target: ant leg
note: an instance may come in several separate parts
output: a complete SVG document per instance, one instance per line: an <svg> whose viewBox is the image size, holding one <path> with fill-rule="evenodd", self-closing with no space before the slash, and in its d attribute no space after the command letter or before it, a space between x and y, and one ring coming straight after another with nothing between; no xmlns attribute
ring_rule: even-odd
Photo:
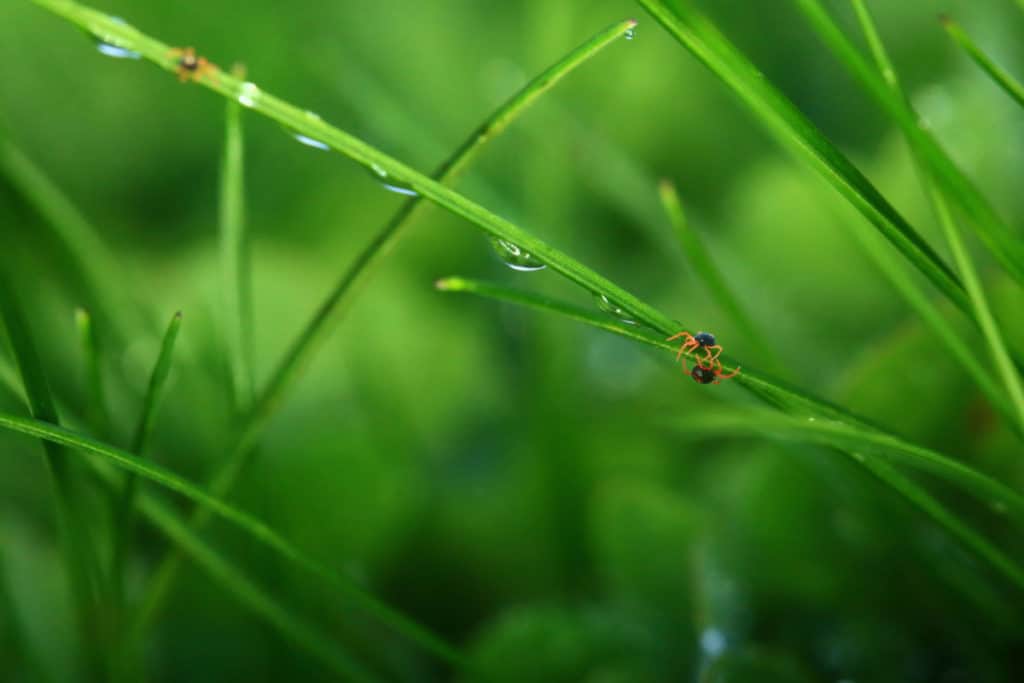
<svg viewBox="0 0 1024 683"><path fill-rule="evenodd" d="M720 356L723 350L721 345L717 345L708 346L704 347L707 352L707 356L709 361L714 361L718 359L718 356ZM718 350L714 353L711 353L713 349Z"/></svg>
<svg viewBox="0 0 1024 683"><path fill-rule="evenodd" d="M699 344L696 340L691 337L680 347L677 353L677 361L686 353L697 348Z"/></svg>
<svg viewBox="0 0 1024 683"><path fill-rule="evenodd" d="M674 341L674 340L686 337L693 337L686 331L682 331L678 333L669 337L666 341Z"/></svg>
<svg viewBox="0 0 1024 683"><path fill-rule="evenodd" d="M732 373L726 374L721 374L721 366L719 363L719 370L718 379L728 379L738 375L740 371L740 367L736 367Z"/></svg>

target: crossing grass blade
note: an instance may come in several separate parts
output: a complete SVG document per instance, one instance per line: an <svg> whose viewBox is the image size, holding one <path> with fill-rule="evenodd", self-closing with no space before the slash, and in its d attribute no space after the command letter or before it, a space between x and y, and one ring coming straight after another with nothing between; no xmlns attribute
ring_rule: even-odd
<svg viewBox="0 0 1024 683"><path fill-rule="evenodd" d="M924 168L925 160L920 144L908 136L908 141L915 160L924 189L931 202L938 221L944 232L956 265L963 279L975 317L978 322L992 358L1009 396L1011 408L1009 416L1018 433L1024 433L1024 387L987 300L980 278L947 203L945 193L938 188ZM862 0L853 0L853 6L876 61L878 69L894 94L904 101L912 113L913 109L905 94L871 17Z"/></svg>
<svg viewBox="0 0 1024 683"><path fill-rule="evenodd" d="M1019 284L1024 285L1024 243L998 214L985 196L956 165L930 132L924 129L904 98L895 92L843 33L818 0L793 0L822 41L907 137L921 159L921 163L941 191L954 206L968 217L978 236L1001 265ZM971 316L966 296L959 306Z"/></svg>
<svg viewBox="0 0 1024 683"><path fill-rule="evenodd" d="M1015 522L1024 527L1024 503L1018 494L983 474L935 451L906 442L877 428L838 407L826 403L744 368L743 372L730 382L739 383L770 405L786 413L778 418L795 420L794 424L813 424L823 419L836 426L834 442L825 444L838 449L869 470L874 477L901 495L1010 580L1024 587L1024 574L1014 562L917 484L886 463L868 459L859 451L884 448L895 454L900 462L929 472L974 495L988 505L995 505L1011 514ZM457 277L448 277L437 281L436 286L440 291L469 293L556 314L663 349L674 351L675 346L636 327L613 322L590 311L545 297L500 286ZM731 363L725 359L726 369L732 369Z"/></svg>
<svg viewBox="0 0 1024 683"><path fill-rule="evenodd" d="M944 14L939 20L948 34L968 55L982 70L986 72L999 87L1019 105L1024 107L1024 86L1007 71L995 63L970 37L957 22Z"/></svg>
<svg viewBox="0 0 1024 683"><path fill-rule="evenodd" d="M265 621L285 638L320 661L342 681L371 681L376 679L348 654L340 644L325 634L322 630L290 609L248 576L242 570L194 533L182 519L164 503L150 494L143 492L138 495L137 509L154 527L190 556L199 568L208 574L212 581L234 596L244 608ZM117 489L119 480L110 470L99 463L91 462L93 471L109 489ZM134 651L140 642L121 642L121 650ZM117 674L125 675L123 670Z"/></svg>
<svg viewBox="0 0 1024 683"><path fill-rule="evenodd" d="M260 392L242 425L240 437L211 483L210 490L219 496L226 494L250 461L252 446L289 389L297 380L306 364L340 318L345 308L378 265L394 246L422 202L419 196L405 201L395 214L372 239L347 269L273 371L265 388ZM607 27L570 52L525 85L501 105L441 164L432 177L439 184L451 183L489 141L494 139L541 97L572 72L623 36L637 24L634 20L626 20ZM160 565L140 609L146 619L152 619L159 611L181 564L180 554L167 557ZM199 511L193 524L201 525L206 517Z"/></svg>
<svg viewBox="0 0 1024 683"><path fill-rule="evenodd" d="M224 305L223 319L225 338L227 342L227 359L231 377L232 393L237 413L242 414L249 408L253 397L252 325L251 281L248 242L245 228L244 163L244 143L241 104L232 100L226 104L225 140L221 168L219 207L219 237L221 264L221 282Z"/></svg>
<svg viewBox="0 0 1024 683"><path fill-rule="evenodd" d="M141 412L132 441L131 452L141 457L145 457L154 425L157 411L171 367L174 349L182 319L181 311L173 315L163 338L159 354L150 377ZM114 583L119 602L123 599L123 574L132 535L135 500L137 485L136 477L128 473L122 485L115 514L116 528L113 559Z"/></svg>
<svg viewBox="0 0 1024 683"><path fill-rule="evenodd" d="M639 0L640 4L676 39L717 76L751 109L754 115L783 145L808 162L926 277L946 296L965 312L969 310L963 286L949 267L906 220L836 146L777 89L769 83L750 61L709 21L693 8L689 0L682 0L671 7L664 0Z"/></svg>
<svg viewBox="0 0 1024 683"><path fill-rule="evenodd" d="M52 442L44 442L44 457L54 488L57 519L63 546L63 555L74 605L82 652L90 681L104 681L105 663L102 656L97 605L100 577L98 558L90 540L85 520L78 504L74 478L67 452ZM53 424L59 423L57 412L34 340L11 281L0 266L0 317L18 367L30 412L35 417Z"/></svg>
<svg viewBox="0 0 1024 683"><path fill-rule="evenodd" d="M155 464L146 461L131 453L103 443L84 435L44 421L0 413L0 427L26 435L42 439L51 444L65 447L67 453L79 452L97 456L125 471L134 474L175 492L204 507L290 563L322 581L341 597L353 604L421 647L453 665L465 668L466 661L458 651L424 628L371 595L352 580L330 569L326 565L306 554L289 541L258 520L206 492L202 488Z"/></svg>

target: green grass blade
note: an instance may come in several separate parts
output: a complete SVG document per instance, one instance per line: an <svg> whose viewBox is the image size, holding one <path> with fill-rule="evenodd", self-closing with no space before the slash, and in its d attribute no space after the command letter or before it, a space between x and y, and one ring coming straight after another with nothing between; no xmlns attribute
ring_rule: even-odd
<svg viewBox="0 0 1024 683"><path fill-rule="evenodd" d="M122 305L124 288L123 283L118 281L115 274L122 272L111 253L99 238L99 233L85 218L70 200L42 170L8 140L0 140L0 171L17 191L53 231L58 241L63 247L68 260L85 289L86 302L93 313L98 315L105 330L112 330L125 339L137 321L125 317L133 309Z"/></svg>
<svg viewBox="0 0 1024 683"><path fill-rule="evenodd" d="M401 231L422 201L418 196L405 201L396 213L374 237L346 270L276 367L245 420L239 440L210 484L209 490L219 497L227 494L251 457L251 447L288 390L297 380L302 370L339 319L344 308L399 239ZM433 177L439 183L450 183L467 165L487 142L495 138L531 105L573 71L633 28L637 22L628 20L607 27L569 53L528 83L495 110L457 149L437 170ZM161 563L140 609L150 620L159 611L181 564L180 555L171 555ZM192 523L201 525L205 518L200 512Z"/></svg>
<svg viewBox="0 0 1024 683"><path fill-rule="evenodd" d="M236 409L241 415L248 409L253 398L252 326L251 280L244 211L244 143L241 108L237 101L229 101L226 107L225 141L221 170L219 206L219 237L221 261L222 288L224 303L223 321L232 389Z"/></svg>
<svg viewBox="0 0 1024 683"><path fill-rule="evenodd" d="M843 66L861 83L865 90L899 127L917 149L923 164L945 195L969 217L979 237L1005 270L1019 283L1024 285L1024 243L998 214L988 200L956 165L931 134L924 129L904 98L898 95L885 81L843 33L817 0L793 0L825 44L837 57ZM960 306L970 315L969 306Z"/></svg>
<svg viewBox="0 0 1024 683"><path fill-rule="evenodd" d="M735 46L685 0L674 4L674 11L664 0L639 0L640 4L674 37L732 89L754 114L782 144L807 161L917 268L963 311L969 311L964 290L954 273L906 220L850 161L779 91L770 84Z"/></svg>
<svg viewBox="0 0 1024 683"><path fill-rule="evenodd" d="M834 447L853 452L868 453L886 458L894 463L926 472L972 495L983 504L1008 516L1020 528L1024 528L1024 497L1009 487L948 456L929 448L908 442L896 436L832 420L797 418L775 412L736 409L726 413L702 413L699 419L690 417L668 420L672 426L689 432L720 436L727 435L747 435L796 441Z"/></svg>
<svg viewBox="0 0 1024 683"><path fill-rule="evenodd" d="M84 658L90 680L103 681L105 667L101 651L97 606L99 578L99 564L85 522L77 503L68 453L52 442L43 442L44 458L54 486L57 520L64 548L64 555ZM11 284L4 273L0 272L0 319L3 323L19 370L30 411L33 416L50 423L59 423L56 409L31 332Z"/></svg>
<svg viewBox="0 0 1024 683"><path fill-rule="evenodd" d="M159 403L163 395L163 389L170 372L174 348L180 328L182 317L181 312L177 312L172 317L164 336L159 354L153 369L144 399L142 411L132 439L131 452L142 458L146 455ZM130 474L124 479L115 514L116 526L113 566L115 574L115 588L119 596L123 596L123 573L131 540L133 524L133 512L137 487L136 478Z"/></svg>
<svg viewBox="0 0 1024 683"><path fill-rule="evenodd" d="M997 85L1019 105L1024 107L1024 86L1008 72L999 66L983 52L957 22L944 14L940 20L947 33L968 55L975 63L993 79Z"/></svg>
<svg viewBox="0 0 1024 683"><path fill-rule="evenodd" d="M141 493L138 497L138 511L159 531L184 551L215 583L235 597L241 605L276 629L283 637L319 660L342 680L375 680L333 640L301 616L297 615L244 573L241 569L191 531L186 523L165 504L152 495ZM110 489L116 488L119 480L108 468L100 467L99 463L91 462L94 471ZM139 642L122 642L122 649L133 650L139 646Z"/></svg>
<svg viewBox="0 0 1024 683"><path fill-rule="evenodd" d="M730 317L736 328L761 350L764 358L768 360L772 370L776 372L784 372L783 366L765 335L760 330L733 292L697 234L688 224L677 190L671 181L663 179L659 185L659 193L663 206L685 255L689 263L714 298Z"/></svg>
<svg viewBox="0 0 1024 683"><path fill-rule="evenodd" d="M670 328L674 326L669 318L625 290L524 230L422 173L324 121L307 116L305 109L290 104L262 90L252 83L244 83L224 72L218 72L216 79L203 79L199 84L228 98L243 99L248 108L276 121L292 131L319 141L370 170L385 174L391 183L411 188L430 201L463 218L486 234L514 244L529 252L555 272L593 293L603 294L629 312L633 318L651 326ZM50 10L105 41L134 51L171 73L177 68L169 46L146 35L127 24L121 23L102 13L79 4L60 0L32 0L38 5Z"/></svg>
<svg viewBox="0 0 1024 683"><path fill-rule="evenodd" d="M86 371L85 375L89 401L89 407L87 413L89 422L95 433L99 438L109 438L111 434L111 420L106 404L106 393L102 370L101 356L96 331L89 313L83 309L77 309L75 313L75 320L79 335L80 344L83 351Z"/></svg>
<svg viewBox="0 0 1024 683"><path fill-rule="evenodd" d="M1021 511L1019 496L984 475L961 465L940 455L905 442L874 427L843 410L745 370L733 380L742 383L762 400L797 418L799 424L816 422L820 417L830 420L854 433L870 434L872 439L884 445L905 447L904 455L922 469L937 470L952 482L972 491L988 504L996 502L1008 511L1013 507L1015 516ZM885 485L891 487L957 538L967 547L1017 583L1021 575L1016 565L915 483L883 462L868 461L856 451L843 451L864 466ZM587 310L537 295L500 286L455 277L438 280L436 286L440 291L469 293L561 315L665 350L674 351L675 346L636 327L612 322Z"/></svg>
<svg viewBox="0 0 1024 683"><path fill-rule="evenodd" d="M973 311L998 372L1003 381L1012 406L1011 419L1015 421L1018 433L1024 432L1024 391L1019 373L1012 360L989 305L979 276L950 211L944 195L935 185L923 168L926 162L920 144L908 136L908 142L915 157L922 183L945 235L956 265L963 279ZM893 92L913 110L902 88L872 19L862 0L853 0L854 8L883 77Z"/></svg>
<svg viewBox="0 0 1024 683"><path fill-rule="evenodd" d="M50 443L66 447L69 452L81 452L98 456L122 469L176 492L209 510L292 564L318 578L340 595L421 647L456 666L464 667L467 663L459 652L424 628L371 595L352 580L331 570L327 566L303 552L299 548L258 520L206 492L202 488L155 464L143 460L136 455L100 442L85 435L43 421L0 413L0 427L45 440Z"/></svg>

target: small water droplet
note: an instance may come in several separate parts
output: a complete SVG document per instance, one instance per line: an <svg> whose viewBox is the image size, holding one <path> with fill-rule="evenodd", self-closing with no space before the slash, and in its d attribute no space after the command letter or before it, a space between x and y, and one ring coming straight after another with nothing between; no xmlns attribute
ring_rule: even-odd
<svg viewBox="0 0 1024 683"><path fill-rule="evenodd" d="M545 264L541 262L534 256L517 245L497 237L491 239L492 244L499 258L511 268L518 271L527 272L537 271L546 268Z"/></svg>
<svg viewBox="0 0 1024 683"><path fill-rule="evenodd" d="M608 314L616 318L621 322L630 325L636 325L637 321L633 319L626 310L603 294L595 294L595 301L599 309Z"/></svg>
<svg viewBox="0 0 1024 683"><path fill-rule="evenodd" d="M864 455L858 452L853 452L851 455L857 460L864 463L865 459Z"/></svg>
<svg viewBox="0 0 1024 683"><path fill-rule="evenodd" d="M101 27L93 27L91 30L91 36L95 43L98 51L105 56L121 59L141 59L141 54L131 49L132 46L127 43L123 40L107 33L105 29ZM109 17L113 22L124 25L128 25L125 21L118 17Z"/></svg>
<svg viewBox="0 0 1024 683"><path fill-rule="evenodd" d="M418 196L418 192L414 189L406 184L391 178L387 171L375 164L371 164L370 169L376 180L380 182L383 187L388 190L402 195L414 197Z"/></svg>
<svg viewBox="0 0 1024 683"><path fill-rule="evenodd" d="M700 638L701 649L708 655L712 657L716 657L722 653L727 648L727 641L725 636L719 629L712 627L708 627L701 633Z"/></svg>
<svg viewBox="0 0 1024 683"><path fill-rule="evenodd" d="M991 506L994 512L998 514L1003 515L1007 514L1008 508L1006 504L1002 501L992 501Z"/></svg>
<svg viewBox="0 0 1024 683"><path fill-rule="evenodd" d="M239 103L246 107L251 108L255 105L256 100L260 97L261 92L258 86L250 82L246 82L242 84L237 97Z"/></svg>
<svg viewBox="0 0 1024 683"><path fill-rule="evenodd" d="M628 28L624 34L624 38L627 40L633 40L635 36L635 28Z"/></svg>
<svg viewBox="0 0 1024 683"><path fill-rule="evenodd" d="M329 145L317 139L308 136L284 125L284 130L297 141L302 144L317 149L327 151L331 149ZM306 111L305 116L312 121L319 123L323 121L318 115L310 111Z"/></svg>
<svg viewBox="0 0 1024 683"><path fill-rule="evenodd" d="M812 416L813 417L808 417L808 420L809 422L813 422L817 419L816 418Z"/></svg>

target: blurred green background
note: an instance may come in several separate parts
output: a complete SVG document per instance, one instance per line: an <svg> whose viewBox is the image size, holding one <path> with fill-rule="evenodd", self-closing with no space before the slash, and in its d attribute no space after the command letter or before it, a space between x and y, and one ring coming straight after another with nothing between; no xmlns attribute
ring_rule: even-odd
<svg viewBox="0 0 1024 683"><path fill-rule="evenodd" d="M737 386L696 386L666 355L556 317L434 291L436 278L454 274L493 280L592 306L590 297L549 272L519 273L505 267L476 229L431 206L376 274L275 416L233 501L464 650L499 681L996 681L1024 671L1020 597L923 516L854 466L826 451L743 439L697 440L666 431L651 420L751 401ZM428 173L507 95L603 26L634 15L640 22L634 40L613 45L549 94L487 149L457 188L696 329L713 330L733 357L759 367L764 351L736 334L687 265L657 201L658 178L676 181L690 219L799 386L855 410L903 436L963 459L1017 487L1024 483L1019 447L971 383L860 253L847 228L857 219L818 177L783 153L719 83L633 3L598 0L303 2L209 0L194 4L107 0L97 7L170 44L193 45L221 66L243 61L253 82ZM152 450L154 460L198 482L206 479L233 436L217 244L217 187L226 102L203 88L180 84L148 63L102 58L81 31L25 1L0 3L0 117L5 135L48 174L99 229L128 297L139 303L126 346L106 349L117 444L128 442L166 319L181 309L184 323ZM246 114L247 223L252 239L256 372L259 385L353 257L403 201L345 158L298 145L272 121ZM1019 231L1023 206L1024 116L943 34L935 15L949 11L1009 70L1022 74L1024 15L1010 0L869 2L914 102L947 149ZM704 0L702 7L945 255L902 141L784 1ZM0 430L0 621L0 680L72 680L80 672L69 599L55 540L52 495L36 442ZM187 570L146 644L148 681L327 680L319 665L244 610L200 571ZM15 266L54 392L73 415L88 414L84 364L72 320L81 292L59 244L33 209L3 180L0 184L2 257ZM224 526L213 525L209 539L295 610L309 616L388 680L432 681L464 678L365 616L324 599L322 588ZM162 536L143 525L128 577L136 596L166 546ZM988 268L995 305L1019 341L1024 330L1019 294ZM940 489L940 498L996 536L1009 552L1024 548L989 516ZM859 40L847 2L827 4ZM24 412L18 398L0 390L0 411Z"/></svg>

